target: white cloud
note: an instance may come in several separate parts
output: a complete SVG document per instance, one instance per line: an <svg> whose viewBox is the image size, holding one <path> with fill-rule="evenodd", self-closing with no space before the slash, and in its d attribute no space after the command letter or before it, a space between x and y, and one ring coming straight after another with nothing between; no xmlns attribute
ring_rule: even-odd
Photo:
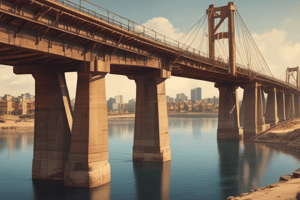
<svg viewBox="0 0 300 200"><path fill-rule="evenodd" d="M180 33L180 29L176 29L169 20L163 17L157 17L150 20L149 20L145 23L142 25L144 26L155 31L172 39L176 40L183 36L185 34L181 32Z"/></svg>
<svg viewBox="0 0 300 200"><path fill-rule="evenodd" d="M34 94L34 80L32 76L30 75L17 75L13 73L13 68L12 66L0 65L0 92L1 90L0 96L4 96L6 94L10 94L14 96L19 96L20 94L29 93Z"/></svg>
<svg viewBox="0 0 300 200"><path fill-rule="evenodd" d="M287 40L287 32L282 30L273 29L272 31L264 33L259 35L255 33L252 36L261 52L269 67L272 73L276 78L285 77L285 71L287 67L294 67L299 66L300 62L300 43L294 43Z"/></svg>

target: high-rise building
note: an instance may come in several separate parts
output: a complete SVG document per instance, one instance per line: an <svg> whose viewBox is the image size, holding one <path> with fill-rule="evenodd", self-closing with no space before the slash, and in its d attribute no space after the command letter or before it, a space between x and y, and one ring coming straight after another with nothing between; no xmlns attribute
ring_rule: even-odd
<svg viewBox="0 0 300 200"><path fill-rule="evenodd" d="M199 87L195 89L197 89L197 100L202 100L202 89Z"/></svg>
<svg viewBox="0 0 300 200"><path fill-rule="evenodd" d="M174 98L167 96L166 97L167 102L172 102L173 103L174 102Z"/></svg>
<svg viewBox="0 0 300 200"><path fill-rule="evenodd" d="M191 100L193 103L196 102L197 98L197 89L195 88L196 89L192 89L191 92Z"/></svg>
<svg viewBox="0 0 300 200"><path fill-rule="evenodd" d="M135 112L136 99L135 101L135 99L131 99L130 101L129 99L128 106L128 111L131 112Z"/></svg>
<svg viewBox="0 0 300 200"><path fill-rule="evenodd" d="M178 102L183 100L187 100L188 99L186 95L184 93L180 93L176 95L176 101Z"/></svg>
<svg viewBox="0 0 300 200"><path fill-rule="evenodd" d="M107 109L108 111L112 111L113 109L113 105L116 101L115 98L109 98L111 99L107 100Z"/></svg>
<svg viewBox="0 0 300 200"><path fill-rule="evenodd" d="M115 103L118 104L122 104L123 102L123 96L121 95L117 95L119 96L115 96L115 101L116 99Z"/></svg>
<svg viewBox="0 0 300 200"><path fill-rule="evenodd" d="M198 100L202 100L202 90L199 86L198 88L195 88L191 90L191 100L192 102L196 102Z"/></svg>

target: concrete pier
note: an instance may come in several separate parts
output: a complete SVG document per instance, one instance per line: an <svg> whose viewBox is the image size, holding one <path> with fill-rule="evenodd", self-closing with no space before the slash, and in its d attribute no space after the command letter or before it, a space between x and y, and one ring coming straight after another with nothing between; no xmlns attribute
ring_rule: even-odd
<svg viewBox="0 0 300 200"><path fill-rule="evenodd" d="M260 84L258 83L251 83L253 84L248 84L243 86L244 88L244 94L243 101L245 106L244 125L243 130L244 128L244 139L248 139L265 130L269 128L271 124L265 124L264 111L264 105L263 107L264 101L263 92Z"/></svg>
<svg viewBox="0 0 300 200"><path fill-rule="evenodd" d="M285 104L285 93L282 91L277 91L276 96L277 96L277 100L278 116L280 122L287 120L286 119Z"/></svg>
<svg viewBox="0 0 300 200"><path fill-rule="evenodd" d="M35 81L35 113L34 136L34 149L32 169L32 180L42 180L63 181L64 177L64 170L68 156L70 145L71 132L68 121L68 117L66 113L65 106L69 106L64 104L61 87L67 92L67 88L65 86L65 79L64 74L60 74L61 83L57 73L49 73L47 74L33 74ZM65 103L69 101L67 98Z"/></svg>
<svg viewBox="0 0 300 200"><path fill-rule="evenodd" d="M108 134L107 113L105 85L105 73L79 72L78 75L78 79L74 115L74 121L72 130L70 150L65 171L64 180L65 186L91 188L110 182L111 178L110 165L108 161Z"/></svg>
<svg viewBox="0 0 300 200"><path fill-rule="evenodd" d="M300 115L300 94L298 93L296 94L294 94L294 99L295 113L295 117L299 117Z"/></svg>
<svg viewBox="0 0 300 200"><path fill-rule="evenodd" d="M257 89L257 133L263 132L264 131L270 127L270 124L266 124L265 121L265 116L264 118L265 110L265 100L263 91L261 86L258 86Z"/></svg>
<svg viewBox="0 0 300 200"><path fill-rule="evenodd" d="M268 125L269 123L272 127L272 125L276 125L278 122L279 121L277 109L278 108L277 103L277 101L276 88L272 87L273 88L269 88L265 89L265 92L268 93L267 102L267 104L265 116L265 121Z"/></svg>
<svg viewBox="0 0 300 200"><path fill-rule="evenodd" d="M235 86L222 86L219 84L215 84L215 85L219 90L219 95L220 93L219 100L219 106L218 125L217 138L220 139L239 139L239 140L243 139L243 131L240 126L239 117L239 108L237 92L237 87Z"/></svg>
<svg viewBox="0 0 300 200"><path fill-rule="evenodd" d="M286 119L291 119L295 117L295 113L294 98L294 94L290 92L288 92L287 94L286 92L285 100L286 106L285 104L286 114Z"/></svg>
<svg viewBox="0 0 300 200"><path fill-rule="evenodd" d="M149 72L143 73L138 73L128 78L136 80L136 104L135 125L134 136L133 157L133 161L139 161L162 162L171 160L171 154L169 138L167 110L165 88L165 80L170 77L170 72L163 70L157 70Z"/></svg>

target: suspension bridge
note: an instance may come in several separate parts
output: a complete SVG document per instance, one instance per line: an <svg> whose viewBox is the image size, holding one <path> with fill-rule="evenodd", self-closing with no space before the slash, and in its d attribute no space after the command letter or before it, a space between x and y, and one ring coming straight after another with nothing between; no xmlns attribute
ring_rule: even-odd
<svg viewBox="0 0 300 200"><path fill-rule="evenodd" d="M0 64L13 66L14 74L32 74L35 80L36 109L35 113L34 152L32 175L33 180L63 181L66 186L77 187L94 187L110 182L110 165L108 161L108 133L105 91L105 75L108 73L124 75L136 82L136 111L133 153L133 161L165 162L171 159L171 152L169 140L168 123L165 88L165 81L170 75L214 82L220 93L219 116L217 138L222 139L246 139L256 135L281 121L300 116L299 79L298 68L287 68L285 81L274 77L233 2L221 7L209 6L204 15L187 33L177 40L172 39L133 21L122 17L99 6L83 0L98 9L98 13L67 0L0 0ZM64 72L77 72L78 76L75 107L73 112L71 108ZM242 107L238 106L237 87L244 88ZM266 101L264 92L269 93Z"/></svg>

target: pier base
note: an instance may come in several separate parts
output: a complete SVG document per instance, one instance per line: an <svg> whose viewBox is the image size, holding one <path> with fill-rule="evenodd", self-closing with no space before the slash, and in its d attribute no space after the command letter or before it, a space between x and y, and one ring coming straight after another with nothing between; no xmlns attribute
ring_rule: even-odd
<svg viewBox="0 0 300 200"><path fill-rule="evenodd" d="M269 88L264 90L268 93L267 104L267 106L265 115L265 119L266 123L271 125L272 126L277 124L279 120L278 116L277 107L277 101L276 88Z"/></svg>
<svg viewBox="0 0 300 200"><path fill-rule="evenodd" d="M96 187L104 184L110 182L111 178L110 165L108 161L108 133L107 114L105 86L105 73L97 73L88 72L84 73L78 72L78 79L76 97L74 115L74 121L72 130L70 150L67 164L65 169L64 182L65 186L88 188Z"/></svg>
<svg viewBox="0 0 300 200"><path fill-rule="evenodd" d="M243 138L243 131L240 127L239 118L239 106L237 92L237 87L235 86L222 86L218 84L214 84L219 90L220 94L219 98L219 106L218 125L217 138L220 139L235 139L242 140Z"/></svg>
<svg viewBox="0 0 300 200"><path fill-rule="evenodd" d="M64 75L61 75L62 82L59 81L59 77L57 73L50 73L46 74L33 74L35 81L35 113L34 136L34 150L32 168L32 180L57 181L63 181L64 177L64 170L68 156L70 145L71 132L68 121L68 117L65 110L65 106L63 101L62 88L67 92Z"/></svg>
<svg viewBox="0 0 300 200"><path fill-rule="evenodd" d="M163 70L158 70L148 73L139 73L134 75L134 79L136 83L136 104L135 125L134 136L133 157L133 161L139 161L162 162L171 160L171 152L169 140L168 123L167 109L165 89L165 79L170 77L170 72Z"/></svg>

